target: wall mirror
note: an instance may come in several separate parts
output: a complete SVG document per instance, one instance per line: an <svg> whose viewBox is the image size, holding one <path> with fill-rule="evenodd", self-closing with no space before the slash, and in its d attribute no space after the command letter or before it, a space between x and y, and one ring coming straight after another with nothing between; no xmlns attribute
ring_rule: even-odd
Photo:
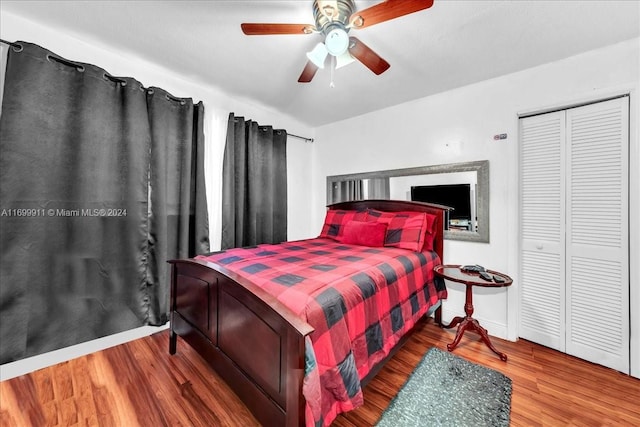
<svg viewBox="0 0 640 427"><path fill-rule="evenodd" d="M478 161L359 173L331 176L327 177L327 204L351 200L374 199L415 200L436 203L451 207L445 222L444 239L489 243L489 160Z"/></svg>

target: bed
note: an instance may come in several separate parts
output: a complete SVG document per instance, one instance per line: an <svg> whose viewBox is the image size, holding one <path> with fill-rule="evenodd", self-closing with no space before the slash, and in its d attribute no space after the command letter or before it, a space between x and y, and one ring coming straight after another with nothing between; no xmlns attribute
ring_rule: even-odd
<svg viewBox="0 0 640 427"><path fill-rule="evenodd" d="M216 252L191 259L171 260L170 354L176 354L178 335L199 353L238 395L260 423L266 426L300 426L329 425L338 414L362 405L362 388L405 341L419 319L433 314L440 323L440 301L448 296L443 281L434 276L432 269L443 260L443 207L424 203L401 201L367 200L329 205L322 231L318 238Z"/></svg>

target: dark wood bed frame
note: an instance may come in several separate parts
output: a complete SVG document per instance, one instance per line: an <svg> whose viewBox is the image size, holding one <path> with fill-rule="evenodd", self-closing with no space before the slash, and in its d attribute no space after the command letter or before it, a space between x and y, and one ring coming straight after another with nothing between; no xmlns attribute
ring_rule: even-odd
<svg viewBox="0 0 640 427"><path fill-rule="evenodd" d="M314 329L272 296L249 281L217 264L191 259L171 260L170 340L169 353L175 355L178 335L198 352L227 383L247 406L261 424L268 426L296 427L305 425L305 400L302 394L302 385L305 369L305 338ZM437 214L435 250L443 261L443 207L419 202L368 200L333 204L328 209L361 210L371 208L386 211L419 211ZM361 383L366 384L395 352L394 351L371 372ZM440 323L440 306L436 311L436 322ZM395 351L405 342L401 340Z"/></svg>

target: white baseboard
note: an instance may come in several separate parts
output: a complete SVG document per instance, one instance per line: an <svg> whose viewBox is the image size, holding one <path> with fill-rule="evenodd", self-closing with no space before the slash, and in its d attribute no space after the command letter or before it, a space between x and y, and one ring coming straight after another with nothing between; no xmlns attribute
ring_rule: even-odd
<svg viewBox="0 0 640 427"><path fill-rule="evenodd" d="M492 321L473 316L480 324L483 328L487 329L488 335L503 339L508 340L507 325L498 323ZM442 319L443 323L448 324L454 317L464 315L450 310L448 310L443 307L442 314Z"/></svg>
<svg viewBox="0 0 640 427"><path fill-rule="evenodd" d="M166 324L158 327L152 326L145 326L100 338L39 355L0 365L0 381L6 380L66 361L114 346L150 335L168 328L170 324Z"/></svg>

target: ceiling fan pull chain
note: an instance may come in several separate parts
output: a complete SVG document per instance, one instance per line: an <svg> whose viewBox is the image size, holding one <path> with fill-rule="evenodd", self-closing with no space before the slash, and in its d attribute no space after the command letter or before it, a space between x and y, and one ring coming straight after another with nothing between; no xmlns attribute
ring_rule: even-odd
<svg viewBox="0 0 640 427"><path fill-rule="evenodd" d="M331 59L330 78L330 83L329 87L332 88L336 87L335 86L334 81L334 76L336 65L336 57L332 55L331 54Z"/></svg>

